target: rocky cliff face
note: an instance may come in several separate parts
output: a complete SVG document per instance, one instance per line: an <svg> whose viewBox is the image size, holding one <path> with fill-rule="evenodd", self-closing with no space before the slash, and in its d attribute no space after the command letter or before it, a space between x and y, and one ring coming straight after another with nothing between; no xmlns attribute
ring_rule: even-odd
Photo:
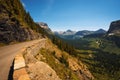
<svg viewBox="0 0 120 80"><path fill-rule="evenodd" d="M31 26L26 22L28 21L23 20L26 18L26 20L30 17L24 17L26 13L26 16L27 16L27 14L24 10L19 0L0 0L0 43L8 43L16 41L23 41L35 39L40 37L40 34L39 34L32 30L29 26ZM18 8L19 6L19 10Z"/></svg>
<svg viewBox="0 0 120 80"><path fill-rule="evenodd" d="M116 21L113 21L110 25L110 27L107 33L107 39L112 41L116 43L115 44L119 47L120 47L120 20Z"/></svg>
<svg viewBox="0 0 120 80"><path fill-rule="evenodd" d="M107 33L109 34L107 35L111 35L120 34L120 20L116 21L113 21L110 25L110 27Z"/></svg>
<svg viewBox="0 0 120 80"><path fill-rule="evenodd" d="M29 28L23 28L23 26L21 26L18 20L13 20L8 17L10 16L5 17L7 18L0 18L0 42L7 43L9 43L15 41L22 41L35 39L39 37L40 35L39 34L34 32L34 31Z"/></svg>

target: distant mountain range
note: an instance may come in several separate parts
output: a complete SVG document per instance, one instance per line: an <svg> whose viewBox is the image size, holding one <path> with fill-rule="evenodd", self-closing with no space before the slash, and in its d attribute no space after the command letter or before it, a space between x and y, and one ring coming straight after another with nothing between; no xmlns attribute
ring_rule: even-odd
<svg viewBox="0 0 120 80"><path fill-rule="evenodd" d="M105 30L101 29L100 29L96 31L83 30L81 31L75 31L69 30L61 32L62 31L59 32L55 31L54 33L55 35L65 39L72 39L81 38L87 35L101 34L105 34L107 32Z"/></svg>
<svg viewBox="0 0 120 80"><path fill-rule="evenodd" d="M54 34L59 35L73 35L77 32L76 31L68 30L66 31L55 31Z"/></svg>

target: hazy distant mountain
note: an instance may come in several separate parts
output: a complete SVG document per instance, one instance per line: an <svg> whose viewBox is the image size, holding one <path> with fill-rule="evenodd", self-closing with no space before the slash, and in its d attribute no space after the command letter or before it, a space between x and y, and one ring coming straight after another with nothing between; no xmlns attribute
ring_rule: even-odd
<svg viewBox="0 0 120 80"><path fill-rule="evenodd" d="M105 34L106 32L106 31L102 29L98 29L100 30L94 31L85 30L74 32L76 31L69 30L62 32L57 32L57 31L53 33L56 35L62 38L67 39L76 39L81 38L87 35L91 35L92 33L92 35L97 34L97 35L101 34Z"/></svg>
<svg viewBox="0 0 120 80"><path fill-rule="evenodd" d="M94 33L94 31L82 30L84 31L80 31L76 32L75 36L76 35L85 36L86 35Z"/></svg>
<svg viewBox="0 0 120 80"><path fill-rule="evenodd" d="M91 31L85 30L76 32L75 36L76 35L80 35L83 36L93 34L97 34L106 33L106 31L102 29L100 29L96 31Z"/></svg>
<svg viewBox="0 0 120 80"><path fill-rule="evenodd" d="M40 27L44 29L50 34L52 34L52 32L50 28L48 27L47 23L41 22L36 22Z"/></svg>
<svg viewBox="0 0 120 80"><path fill-rule="evenodd" d="M91 34L85 35L84 38L89 38L87 37L92 38L97 38L98 37L99 38L104 36L106 32L104 29L100 29L96 31L95 31Z"/></svg>
<svg viewBox="0 0 120 80"><path fill-rule="evenodd" d="M48 23L40 22L35 22L38 24L43 28L46 29L50 29L47 24Z"/></svg>
<svg viewBox="0 0 120 80"><path fill-rule="evenodd" d="M66 39L73 39L73 37L76 32L77 31L67 30L65 31L54 31L54 34L59 37Z"/></svg>
<svg viewBox="0 0 120 80"><path fill-rule="evenodd" d="M103 29L100 29L96 31L93 33L96 34L106 33L107 32Z"/></svg>
<svg viewBox="0 0 120 80"><path fill-rule="evenodd" d="M77 32L70 30L68 30L62 33L64 34L61 35L73 35Z"/></svg>

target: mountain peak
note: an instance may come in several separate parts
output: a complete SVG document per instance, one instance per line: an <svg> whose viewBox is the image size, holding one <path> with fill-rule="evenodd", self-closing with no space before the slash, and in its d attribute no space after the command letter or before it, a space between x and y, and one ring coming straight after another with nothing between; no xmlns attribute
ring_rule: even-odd
<svg viewBox="0 0 120 80"><path fill-rule="evenodd" d="M65 32L73 32L73 31L69 29Z"/></svg>
<svg viewBox="0 0 120 80"><path fill-rule="evenodd" d="M73 31L69 29L68 30L63 32L63 35L71 35L75 34L75 31Z"/></svg>
<svg viewBox="0 0 120 80"><path fill-rule="evenodd" d="M38 22L36 23L42 27L42 28L47 29L49 28L47 24L47 23L42 22Z"/></svg>
<svg viewBox="0 0 120 80"><path fill-rule="evenodd" d="M101 28L96 31L105 31L105 30Z"/></svg>
<svg viewBox="0 0 120 80"><path fill-rule="evenodd" d="M98 34L102 33L106 33L107 32L103 29L99 29L93 33L100 33Z"/></svg>

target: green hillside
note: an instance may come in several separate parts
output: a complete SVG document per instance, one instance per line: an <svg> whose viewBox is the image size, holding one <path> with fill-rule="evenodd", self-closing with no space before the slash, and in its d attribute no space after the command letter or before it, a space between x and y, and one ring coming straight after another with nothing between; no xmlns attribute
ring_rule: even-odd
<svg viewBox="0 0 120 80"><path fill-rule="evenodd" d="M80 38L82 39L68 40L63 40L67 43L74 46L77 50L76 49L77 53L76 57L80 60L84 62L89 68L89 69L94 76L95 78L95 80L118 80L120 77L120 49L116 44L115 42L104 38Z"/></svg>

